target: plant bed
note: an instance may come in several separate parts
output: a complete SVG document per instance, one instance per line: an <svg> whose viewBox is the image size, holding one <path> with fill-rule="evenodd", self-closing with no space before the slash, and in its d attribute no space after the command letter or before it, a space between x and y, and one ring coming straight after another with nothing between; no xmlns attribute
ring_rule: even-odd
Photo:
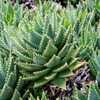
<svg viewBox="0 0 100 100"><path fill-rule="evenodd" d="M100 96L100 77L99 79L100 73L100 60L99 37L99 33L98 29L99 25L99 20L97 26L95 22L95 13L98 8L92 5L90 7L87 3L83 4L79 4L77 8L75 8L71 5L64 9L61 5L51 1L45 1L43 4L41 1L35 6L38 8L33 11L32 9L23 8L23 5L16 3L13 5L7 1L6 3L2 2L2 5L0 11L1 16L0 21L1 26L0 29L0 100L50 100L57 100L55 99L62 100L99 100ZM95 2L94 0L94 4L98 4ZM98 9L99 12L99 6Z"/></svg>

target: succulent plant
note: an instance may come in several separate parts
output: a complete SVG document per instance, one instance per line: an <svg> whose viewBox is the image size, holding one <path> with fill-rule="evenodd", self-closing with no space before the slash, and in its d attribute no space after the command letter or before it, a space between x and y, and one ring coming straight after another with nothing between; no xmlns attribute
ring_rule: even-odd
<svg viewBox="0 0 100 100"><path fill-rule="evenodd" d="M58 15L56 9L54 13L53 11L51 14L52 15L46 16L45 20L47 19L47 23L46 20L45 23L43 27L39 26L35 26L40 24L38 23L34 23L34 30L36 30L32 32L27 34L27 33L24 34L21 39L18 36L16 40L15 37L12 41L11 39L12 47L12 55L16 56L15 66L16 64L20 70L20 72L23 76L23 79L26 80L30 80L34 82L34 87L37 87L42 86L47 83L51 81L59 80L59 79L64 81L62 82L66 82L65 77L70 77L68 76L73 75L73 73L76 69L85 65L86 63L85 61L81 61L77 56L81 47L75 47L75 43L73 42L73 38L72 34L69 34L70 30L70 29L68 30L64 29L62 17ZM41 18L41 15L39 13L39 18ZM7 38L10 36L6 37L4 34L4 38ZM52 18L49 17L52 16ZM40 27L41 29L41 30L39 29ZM29 39L29 40L27 39L28 37ZM44 21L44 16L43 19ZM42 21L41 19L39 20ZM9 52L9 47L8 50ZM58 28L59 26L59 30ZM13 40L13 44L12 42ZM5 49L7 49L6 47ZM55 23L56 22L58 23ZM42 29L43 28L45 29ZM30 36L27 36L28 35Z"/></svg>
<svg viewBox="0 0 100 100"><path fill-rule="evenodd" d="M98 86L99 85L95 83L91 83L89 87L89 90L88 88L86 93L86 89L84 92L84 90L80 91L76 89L75 88L74 94L72 98L72 100L100 100L100 91Z"/></svg>
<svg viewBox="0 0 100 100"><path fill-rule="evenodd" d="M98 51L98 54L94 53L93 57L90 61L90 63L91 67L90 67L92 75L97 79L99 86L100 84L100 77L99 79L100 73L100 65L99 67L100 61L100 55Z"/></svg>
<svg viewBox="0 0 100 100"><path fill-rule="evenodd" d="M97 49L96 45L98 33L91 24L94 17L94 10L89 12L88 12L87 8L84 8L88 5L85 5L76 9L70 8L67 10L58 5L56 5L50 1L46 2L46 1L42 4L41 0L38 7L38 5L37 4L37 9L35 11L24 9L20 6L22 5L17 4L13 6L9 3L3 3L3 5L4 9L0 10L2 14L2 20L0 20L3 27L0 27L0 83L0 99L3 100L11 99L12 100L16 100L14 99L21 100L27 99L31 100L35 98L34 91L36 89L41 89L44 85L48 84L46 83L52 84L60 88L66 89L66 81L71 77L75 75L76 70L80 68L80 67L84 67L90 65L92 65L92 63L88 63L89 61L92 62L90 58L93 56L93 52ZM100 73L96 71L96 76L99 84L99 77ZM46 96L43 92L43 95L42 100L46 100ZM7 9L8 11L4 10ZM87 23L88 20L88 25ZM9 92L6 91L8 90Z"/></svg>

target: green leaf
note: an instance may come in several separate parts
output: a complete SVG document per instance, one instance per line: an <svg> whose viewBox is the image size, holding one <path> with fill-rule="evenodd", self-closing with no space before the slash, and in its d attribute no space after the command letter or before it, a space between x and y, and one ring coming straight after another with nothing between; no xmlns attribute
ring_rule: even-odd
<svg viewBox="0 0 100 100"><path fill-rule="evenodd" d="M12 100L19 100L19 99L21 96L18 90L16 88L11 99Z"/></svg>
<svg viewBox="0 0 100 100"><path fill-rule="evenodd" d="M34 82L34 88L38 88L46 84L52 80L56 77L56 74L54 73L52 74L51 74L45 77Z"/></svg>
<svg viewBox="0 0 100 100"><path fill-rule="evenodd" d="M50 68L51 68L59 64L60 60L60 57L59 57L55 55L51 56L53 57L43 66L46 66Z"/></svg>
<svg viewBox="0 0 100 100"><path fill-rule="evenodd" d="M45 79L42 78L42 79L35 81L33 88L34 86L34 88L38 88L48 83L50 81Z"/></svg>
<svg viewBox="0 0 100 100"><path fill-rule="evenodd" d="M11 72L8 78L8 80L6 84L10 87L14 88L16 83L16 79L17 81L16 76L15 74Z"/></svg>
<svg viewBox="0 0 100 100"><path fill-rule="evenodd" d="M53 70L53 72L58 73L56 72L60 72L67 69L68 68L68 64L66 62L65 64Z"/></svg>
<svg viewBox="0 0 100 100"><path fill-rule="evenodd" d="M33 62L37 64L42 65L46 63L46 58L43 56L36 53L33 53Z"/></svg>
<svg viewBox="0 0 100 100"><path fill-rule="evenodd" d="M10 4L12 3L9 3L5 6L7 6L7 10L5 12L5 16L4 21L5 19L6 24L12 24L14 16L14 10L12 5Z"/></svg>
<svg viewBox="0 0 100 100"><path fill-rule="evenodd" d="M51 38L53 39L55 35L54 31L52 29L52 25L50 23L48 26L48 30L47 35Z"/></svg>
<svg viewBox="0 0 100 100"><path fill-rule="evenodd" d="M77 62L77 64L69 67L70 70L73 71L74 71L80 68L81 67L86 65L88 63L84 61L82 62Z"/></svg>
<svg viewBox="0 0 100 100"><path fill-rule="evenodd" d="M32 62L33 61L32 58L30 58L27 56L16 50L14 50L13 53L14 54L18 57L18 59L22 60L20 61L28 62Z"/></svg>
<svg viewBox="0 0 100 100"><path fill-rule="evenodd" d="M45 94L43 91L41 100L47 100L46 93Z"/></svg>
<svg viewBox="0 0 100 100"><path fill-rule="evenodd" d="M48 44L46 48L43 53L43 57L44 56L48 59L53 56L53 55L57 53L58 49L56 47L53 43L53 41L49 40Z"/></svg>
<svg viewBox="0 0 100 100"><path fill-rule="evenodd" d="M43 35L42 39L40 43L39 50L40 53L44 53L43 52L49 40L49 37L47 35Z"/></svg>
<svg viewBox="0 0 100 100"><path fill-rule="evenodd" d="M100 100L100 96L95 87L95 84L91 84L89 90L88 96L88 100Z"/></svg>
<svg viewBox="0 0 100 100"><path fill-rule="evenodd" d="M60 88L65 89L66 89L66 79L62 78L56 78L52 81L52 85L53 84Z"/></svg>
<svg viewBox="0 0 100 100"><path fill-rule="evenodd" d="M17 64L19 67L20 68L24 70L32 72L40 70L44 68L42 65L34 64L26 63L18 62Z"/></svg>
<svg viewBox="0 0 100 100"><path fill-rule="evenodd" d="M0 94L0 100L6 100L10 99L13 93L13 89L6 84L5 84Z"/></svg>
<svg viewBox="0 0 100 100"><path fill-rule="evenodd" d="M69 44L66 43L63 47L58 54L59 57L63 58L67 53L69 48Z"/></svg>
<svg viewBox="0 0 100 100"><path fill-rule="evenodd" d="M100 83L100 72L98 70L97 74L96 79L99 85Z"/></svg>
<svg viewBox="0 0 100 100"><path fill-rule="evenodd" d="M31 93L29 99L30 100L35 100L35 99Z"/></svg>

